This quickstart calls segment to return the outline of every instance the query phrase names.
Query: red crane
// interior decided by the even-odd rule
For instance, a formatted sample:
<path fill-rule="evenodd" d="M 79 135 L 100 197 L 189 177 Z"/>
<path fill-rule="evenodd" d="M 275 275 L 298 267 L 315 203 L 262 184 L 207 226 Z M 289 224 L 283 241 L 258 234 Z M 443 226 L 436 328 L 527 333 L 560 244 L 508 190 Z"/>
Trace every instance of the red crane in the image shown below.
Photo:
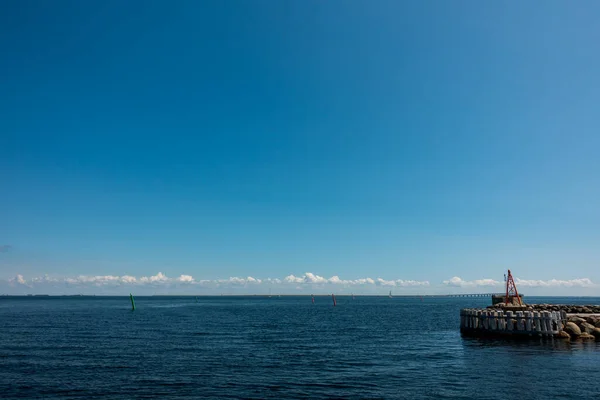
<path fill-rule="evenodd" d="M 511 304 L 513 303 L 513 299 L 516 297 L 517 300 L 519 305 L 522 305 L 522 302 L 515 284 L 510 270 L 508 270 L 508 273 L 506 281 L 506 289 L 505 304 Z"/>

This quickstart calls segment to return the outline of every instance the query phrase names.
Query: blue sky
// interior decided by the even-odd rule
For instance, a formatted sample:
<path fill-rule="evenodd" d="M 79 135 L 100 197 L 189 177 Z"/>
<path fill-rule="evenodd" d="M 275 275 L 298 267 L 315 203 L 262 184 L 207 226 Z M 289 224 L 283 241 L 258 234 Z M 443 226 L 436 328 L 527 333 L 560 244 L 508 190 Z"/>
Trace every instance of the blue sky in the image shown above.
<path fill-rule="evenodd" d="M 0 163 L 2 220 L 0 226 L 0 292 L 67 290 L 53 284 L 78 277 L 145 277 L 168 276 L 172 283 L 183 275 L 224 287 L 230 278 L 246 278 L 235 291 L 263 292 L 270 277 L 279 291 L 313 291 L 312 284 L 337 285 L 309 277 L 340 277 L 346 289 L 362 279 L 417 283 L 390 285 L 398 291 L 446 292 L 455 290 L 478 291 L 484 278 L 499 281 L 508 267 L 543 293 L 600 294 L 600 177 L 598 105 L 600 101 L 599 3 L 589 1 L 576 8 L 559 1 L 517 3 L 354 1 L 142 2 L 4 1 L 0 18 Z M 355 284 L 354 291 L 387 293 L 387 284 Z M 78 280 L 77 291 L 98 291 L 97 281 Z M 247 276 L 262 280 L 259 286 L 248 285 Z"/>

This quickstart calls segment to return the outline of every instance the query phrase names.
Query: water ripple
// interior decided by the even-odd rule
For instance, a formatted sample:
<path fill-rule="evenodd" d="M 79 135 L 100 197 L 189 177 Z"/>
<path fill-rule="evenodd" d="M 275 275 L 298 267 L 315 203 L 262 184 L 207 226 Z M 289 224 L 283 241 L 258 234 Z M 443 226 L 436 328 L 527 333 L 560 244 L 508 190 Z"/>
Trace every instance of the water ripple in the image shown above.
<path fill-rule="evenodd" d="M 526 342 L 495 340 L 461 339 L 457 329 L 459 308 L 483 305 L 483 299 L 427 299 L 427 303 L 413 299 L 395 298 L 357 297 L 355 301 L 342 299 L 335 308 L 325 300 L 312 305 L 308 297 L 264 298 L 203 298 L 197 303 L 189 298 L 155 298 L 137 298 L 137 311 L 130 312 L 127 298 L 65 299 L 4 299 L 0 312 L 0 392 L 3 398 L 111 398 L 302 399 L 366 398 L 371 399 L 457 399 L 466 398 L 589 399 L 600 398 L 600 390 L 594 382 L 600 381 L 600 344 L 541 340 Z"/>

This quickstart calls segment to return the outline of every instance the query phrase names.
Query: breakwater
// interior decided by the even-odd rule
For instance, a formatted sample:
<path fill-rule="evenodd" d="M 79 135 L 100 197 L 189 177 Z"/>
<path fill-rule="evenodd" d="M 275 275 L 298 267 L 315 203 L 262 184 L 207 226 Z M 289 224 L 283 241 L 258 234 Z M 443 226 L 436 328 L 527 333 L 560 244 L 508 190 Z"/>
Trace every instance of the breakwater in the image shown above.
<path fill-rule="evenodd" d="M 463 336 L 492 337 L 506 337 L 523 338 L 542 337 L 578 340 L 595 340 L 600 341 L 600 306 L 594 305 L 585 306 L 538 304 L 534 305 L 508 306 L 499 304 L 483 309 L 461 309 L 460 314 L 460 329 Z"/>
<path fill-rule="evenodd" d="M 530 311 L 511 311 L 484 309 L 463 309 L 460 314 L 461 318 L 461 324 L 460 328 L 463 335 L 474 336 L 543 336 L 552 337 L 558 335 L 566 322 L 567 318 L 566 313 L 557 311 L 549 312 L 551 311 L 534 312 Z"/>

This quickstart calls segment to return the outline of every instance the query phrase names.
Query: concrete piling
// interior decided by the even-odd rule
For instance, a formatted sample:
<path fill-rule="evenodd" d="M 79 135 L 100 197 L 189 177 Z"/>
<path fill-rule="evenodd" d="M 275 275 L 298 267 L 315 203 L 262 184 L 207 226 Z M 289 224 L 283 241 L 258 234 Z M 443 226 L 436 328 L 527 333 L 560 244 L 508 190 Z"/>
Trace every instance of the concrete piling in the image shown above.
<path fill-rule="evenodd" d="M 567 321 L 580 326 L 582 333 L 581 338 L 590 332 L 600 339 L 600 314 L 587 314 L 592 317 L 582 318 L 577 315 L 570 315 L 563 311 L 528 311 L 517 310 L 487 309 L 460 309 L 460 329 L 463 334 L 469 336 L 515 336 L 538 337 L 558 337 L 565 338 L 570 336 L 564 333 L 565 328 L 568 332 Z M 579 337 L 576 329 L 572 327 L 570 334 Z"/>

